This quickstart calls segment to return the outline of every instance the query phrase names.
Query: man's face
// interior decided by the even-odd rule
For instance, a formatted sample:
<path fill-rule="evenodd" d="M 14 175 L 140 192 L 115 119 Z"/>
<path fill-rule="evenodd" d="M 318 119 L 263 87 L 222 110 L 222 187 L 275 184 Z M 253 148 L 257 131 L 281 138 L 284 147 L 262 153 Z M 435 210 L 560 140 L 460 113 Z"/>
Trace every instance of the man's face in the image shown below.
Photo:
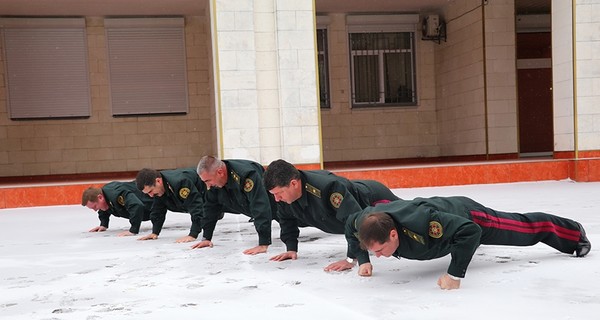
<path fill-rule="evenodd" d="M 227 182 L 227 173 L 225 169 L 224 168 L 220 168 L 211 173 L 207 171 L 204 171 L 200 174 L 199 175 L 200 179 L 206 184 L 207 188 L 215 187 L 218 188 L 222 188 Z"/>
<path fill-rule="evenodd" d="M 398 234 L 396 230 L 390 230 L 390 239 L 384 243 L 380 243 L 375 241 L 370 244 L 367 249 L 375 254 L 376 257 L 384 256 L 385 257 L 390 257 L 396 251 L 399 246 L 399 239 Z"/>
<path fill-rule="evenodd" d="M 282 201 L 288 204 L 290 204 L 299 199 L 302 195 L 301 183 L 300 180 L 291 180 L 289 186 L 280 187 L 276 187 L 268 191 L 274 196 L 276 202 Z"/>
<path fill-rule="evenodd" d="M 109 206 L 104 197 L 103 194 L 99 194 L 95 202 L 89 201 L 87 202 L 86 207 L 95 211 L 101 210 L 104 211 L 108 210 Z"/>
<path fill-rule="evenodd" d="M 154 185 L 150 186 L 145 186 L 142 192 L 146 194 L 151 197 L 156 197 L 156 196 L 160 197 L 165 193 L 165 189 L 163 183 L 162 178 L 156 178 L 155 181 Z"/>

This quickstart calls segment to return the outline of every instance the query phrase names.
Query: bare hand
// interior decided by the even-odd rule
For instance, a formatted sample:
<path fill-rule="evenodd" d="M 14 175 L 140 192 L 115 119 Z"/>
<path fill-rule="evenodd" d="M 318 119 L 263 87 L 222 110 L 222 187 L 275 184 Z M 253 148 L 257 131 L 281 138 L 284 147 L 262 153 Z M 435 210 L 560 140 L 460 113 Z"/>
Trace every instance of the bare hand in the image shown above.
<path fill-rule="evenodd" d="M 184 243 L 191 242 L 195 240 L 196 240 L 196 238 L 191 236 L 185 236 L 176 240 L 176 243 Z"/>
<path fill-rule="evenodd" d="M 353 268 L 355 264 L 351 263 L 344 259 L 330 264 L 326 267 L 325 266 L 324 271 L 330 272 L 331 271 L 341 271 L 348 270 Z"/>
<path fill-rule="evenodd" d="M 293 251 L 287 251 L 287 252 L 274 256 L 269 259 L 272 261 L 279 261 L 292 260 L 296 260 L 297 258 L 297 252 Z"/>
<path fill-rule="evenodd" d="M 368 277 L 372 275 L 372 264 L 370 263 L 364 263 L 359 266 L 358 274 L 361 276 L 363 276 Z"/>
<path fill-rule="evenodd" d="M 143 236 L 137 239 L 140 240 L 154 240 L 158 238 L 158 236 L 159 235 L 151 233 L 153 234 L 149 234 L 145 236 Z"/>
<path fill-rule="evenodd" d="M 116 235 L 119 237 L 130 236 L 136 235 L 135 234 L 128 231 L 124 231 Z"/>
<path fill-rule="evenodd" d="M 213 244 L 211 240 L 209 240 L 205 239 L 191 246 L 192 249 L 201 248 L 209 247 L 212 248 L 213 246 Z"/>
<path fill-rule="evenodd" d="M 452 279 L 448 274 L 444 274 L 438 279 L 437 283 L 440 288 L 446 290 L 459 289 L 461 281 Z"/>
<path fill-rule="evenodd" d="M 107 230 L 107 228 L 103 226 L 99 226 L 95 227 L 89 230 L 88 232 L 102 232 Z"/>
<path fill-rule="evenodd" d="M 268 248 L 268 245 L 260 245 L 253 248 L 247 249 L 242 252 L 245 254 L 250 255 L 254 255 L 262 253 L 266 253 Z"/>

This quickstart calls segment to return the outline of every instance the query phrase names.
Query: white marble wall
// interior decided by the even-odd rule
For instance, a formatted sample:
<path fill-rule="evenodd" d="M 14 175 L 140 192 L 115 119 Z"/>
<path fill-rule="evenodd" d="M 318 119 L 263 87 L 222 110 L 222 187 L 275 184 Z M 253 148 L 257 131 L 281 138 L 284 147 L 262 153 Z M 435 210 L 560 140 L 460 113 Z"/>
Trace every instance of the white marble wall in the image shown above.
<path fill-rule="evenodd" d="M 577 87 L 577 136 L 578 150 L 596 150 L 600 149 L 600 31 L 600 0 L 581 0 L 576 2 L 576 65 Z"/>
<path fill-rule="evenodd" d="M 554 123 L 554 151 L 570 151 L 574 150 L 573 90 L 573 66 L 572 43 L 572 6 L 570 1 L 558 0 L 552 0 L 552 33 L 553 93 Z"/>
<path fill-rule="evenodd" d="M 214 51 L 217 85 L 217 118 L 219 122 L 219 155 L 224 158 L 248 158 L 267 164 L 274 159 L 283 158 L 294 163 L 320 163 L 321 157 L 315 54 L 314 9 L 312 0 L 214 0 L 212 5 L 216 14 L 215 27 L 216 47 Z"/>
<path fill-rule="evenodd" d="M 578 0 L 575 7 L 576 30 L 575 37 L 575 64 L 573 62 L 573 46 L 572 4 L 566 1 L 552 0 L 553 58 L 555 151 L 567 151 L 576 150 L 583 151 L 600 149 L 600 32 L 600 0 Z M 576 88 L 573 87 L 573 69 L 575 65 Z M 576 106 L 573 98 L 576 93 Z"/>

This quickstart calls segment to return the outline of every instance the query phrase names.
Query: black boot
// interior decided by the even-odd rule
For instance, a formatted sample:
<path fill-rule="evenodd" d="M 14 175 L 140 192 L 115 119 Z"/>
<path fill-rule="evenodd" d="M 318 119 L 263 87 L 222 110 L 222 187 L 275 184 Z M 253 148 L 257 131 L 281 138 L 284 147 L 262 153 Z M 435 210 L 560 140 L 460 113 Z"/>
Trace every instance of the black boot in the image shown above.
<path fill-rule="evenodd" d="M 581 233 L 579 242 L 576 247 L 575 253 L 577 258 L 578 257 L 583 257 L 588 254 L 591 249 L 591 244 L 587 237 L 584 229 L 582 225 L 578 223 L 579 224 L 580 232 Z"/>

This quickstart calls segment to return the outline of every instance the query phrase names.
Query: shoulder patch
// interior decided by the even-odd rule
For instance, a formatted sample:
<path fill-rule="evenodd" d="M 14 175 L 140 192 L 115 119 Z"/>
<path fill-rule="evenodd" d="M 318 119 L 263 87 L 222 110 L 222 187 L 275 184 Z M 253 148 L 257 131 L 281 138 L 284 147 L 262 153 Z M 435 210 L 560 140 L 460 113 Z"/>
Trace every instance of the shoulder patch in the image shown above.
<path fill-rule="evenodd" d="M 190 189 L 186 187 L 179 189 L 179 196 L 183 199 L 187 199 L 190 193 Z"/>
<path fill-rule="evenodd" d="M 430 221 L 429 226 L 429 236 L 436 239 L 441 238 L 443 235 L 443 228 L 441 224 L 437 221 Z"/>
<path fill-rule="evenodd" d="M 123 196 L 121 195 L 120 195 L 117 197 L 117 201 L 119 205 L 124 206 L 125 206 L 125 200 Z"/>
<path fill-rule="evenodd" d="M 404 234 L 415 241 L 416 241 L 424 245 L 425 243 L 423 236 L 420 235 L 404 227 L 402 229 L 403 234 Z"/>
<path fill-rule="evenodd" d="M 240 177 L 235 171 L 231 170 L 230 173 L 232 177 L 232 178 L 236 183 L 240 184 Z"/>
<path fill-rule="evenodd" d="M 244 191 L 247 192 L 253 191 L 252 190 L 254 186 L 254 182 L 249 178 L 248 177 L 245 181 L 244 187 Z"/>
<path fill-rule="evenodd" d="M 315 187 L 307 183 L 306 183 L 305 187 L 306 191 L 310 193 L 319 198 L 321 198 L 321 191 Z"/>
<path fill-rule="evenodd" d="M 330 201 L 332 206 L 337 209 L 340 207 L 343 200 L 343 196 L 342 194 L 338 192 L 335 192 L 330 195 Z"/>

